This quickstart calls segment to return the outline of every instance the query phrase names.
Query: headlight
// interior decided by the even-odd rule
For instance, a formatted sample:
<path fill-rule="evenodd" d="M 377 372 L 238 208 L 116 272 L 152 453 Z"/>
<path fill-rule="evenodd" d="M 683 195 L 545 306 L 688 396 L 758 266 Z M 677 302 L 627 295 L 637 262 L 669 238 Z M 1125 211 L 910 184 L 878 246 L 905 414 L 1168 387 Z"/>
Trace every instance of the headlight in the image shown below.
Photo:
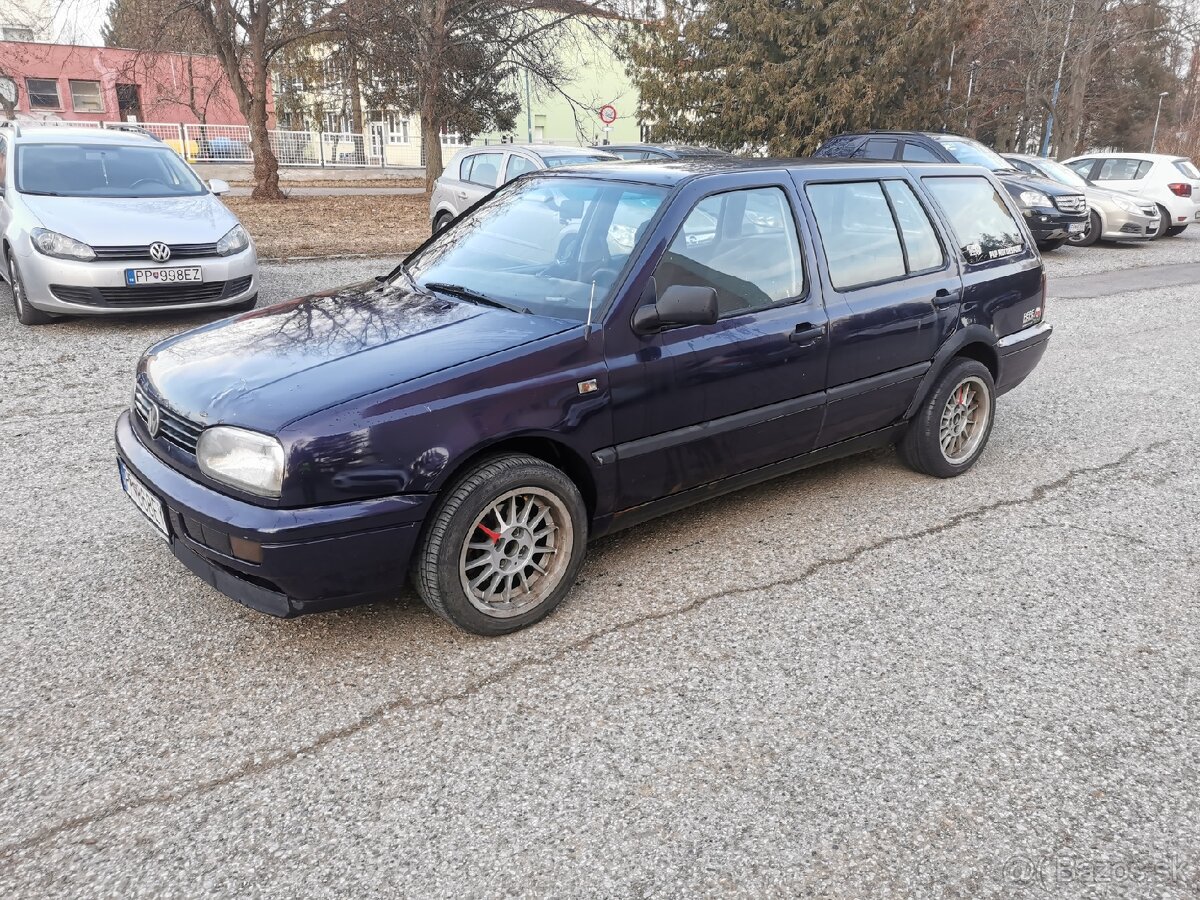
<path fill-rule="evenodd" d="M 275 438 L 244 429 L 230 426 L 215 426 L 203 430 L 198 441 L 196 455 L 200 470 L 212 479 L 262 497 L 275 498 L 280 497 L 284 466 L 284 454 L 282 446 Z"/>
<path fill-rule="evenodd" d="M 1121 209 L 1127 212 L 1140 214 L 1142 209 L 1134 202 L 1118 196 L 1113 196 L 1113 203 Z"/>
<path fill-rule="evenodd" d="M 249 235 L 239 223 L 217 242 L 216 249 L 217 253 L 222 256 L 230 256 L 245 250 L 250 244 Z"/>
<path fill-rule="evenodd" d="M 1035 191 L 1023 191 L 1019 196 L 1019 200 L 1023 205 L 1031 207 L 1040 206 L 1042 207 L 1051 206 L 1049 198 L 1043 193 Z"/>
<path fill-rule="evenodd" d="M 35 228 L 30 232 L 33 245 L 42 254 L 57 258 L 87 261 L 95 259 L 96 254 L 90 246 L 68 236 L 42 228 Z"/>

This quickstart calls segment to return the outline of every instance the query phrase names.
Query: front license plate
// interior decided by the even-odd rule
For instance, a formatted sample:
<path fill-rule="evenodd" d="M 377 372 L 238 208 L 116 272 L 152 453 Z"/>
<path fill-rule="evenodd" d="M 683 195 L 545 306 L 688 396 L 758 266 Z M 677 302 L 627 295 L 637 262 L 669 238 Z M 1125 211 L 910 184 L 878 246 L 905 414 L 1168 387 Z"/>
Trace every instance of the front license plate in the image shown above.
<path fill-rule="evenodd" d="M 163 503 L 127 469 L 122 461 L 118 460 L 119 473 L 123 489 L 135 505 L 146 517 L 159 535 L 164 539 L 169 541 L 169 535 Z"/>
<path fill-rule="evenodd" d="M 1086 227 L 1086 223 L 1069 223 L 1068 228 L 1068 233 L 1083 233 Z"/>
<path fill-rule="evenodd" d="M 202 269 L 198 266 L 190 267 L 148 268 L 125 269 L 125 278 L 127 285 L 132 287 L 170 284 L 190 282 L 202 282 Z"/>

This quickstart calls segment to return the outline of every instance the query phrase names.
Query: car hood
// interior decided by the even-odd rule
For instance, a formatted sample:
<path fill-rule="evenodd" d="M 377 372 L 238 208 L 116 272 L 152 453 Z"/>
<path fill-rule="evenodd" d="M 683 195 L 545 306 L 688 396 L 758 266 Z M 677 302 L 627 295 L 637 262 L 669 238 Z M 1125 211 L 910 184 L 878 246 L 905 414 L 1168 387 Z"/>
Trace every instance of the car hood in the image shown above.
<path fill-rule="evenodd" d="M 212 195 L 207 193 L 199 196 L 176 198 L 88 198 L 21 195 L 23 202 L 44 227 L 94 246 L 144 245 L 155 241 L 176 244 L 216 242 L 238 223 L 236 217 Z"/>
<path fill-rule="evenodd" d="M 346 401 L 534 341 L 577 326 L 575 321 L 518 313 L 437 297 L 393 284 L 384 287 L 374 280 L 260 309 L 177 335 L 149 349 L 139 365 L 139 376 L 168 407 L 196 422 L 233 424 L 265 432 L 276 432 L 288 423 Z"/>
<path fill-rule="evenodd" d="M 1011 190 L 1015 188 L 1017 192 L 1028 190 L 1038 191 L 1049 197 L 1068 195 L 1083 195 L 1083 190 L 1069 187 L 1046 177 L 1015 171 L 1011 172 L 994 172 Z"/>
<path fill-rule="evenodd" d="M 1134 194 L 1097 187 L 1089 184 L 1084 192 L 1089 201 L 1102 202 L 1111 202 L 1117 197 L 1135 203 L 1138 207 L 1148 205 L 1148 201 Z"/>

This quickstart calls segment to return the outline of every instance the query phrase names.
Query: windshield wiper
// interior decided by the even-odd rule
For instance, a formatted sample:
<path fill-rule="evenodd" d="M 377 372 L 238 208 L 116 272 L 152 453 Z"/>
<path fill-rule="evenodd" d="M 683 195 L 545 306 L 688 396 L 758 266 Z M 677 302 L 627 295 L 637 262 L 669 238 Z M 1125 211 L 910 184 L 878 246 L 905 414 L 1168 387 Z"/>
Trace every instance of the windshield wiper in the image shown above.
<path fill-rule="evenodd" d="M 389 272 L 383 275 L 375 275 L 375 281 L 382 283 L 388 283 L 398 274 L 403 274 L 414 289 L 418 287 L 415 279 L 409 270 L 406 262 L 403 261 Z"/>
<path fill-rule="evenodd" d="M 525 307 L 515 305 L 490 297 L 465 286 L 438 282 L 428 282 L 423 287 L 428 290 L 436 291 L 454 296 L 483 305 L 491 306 L 529 315 L 532 311 Z"/>
<path fill-rule="evenodd" d="M 63 196 L 62 194 L 52 191 L 30 190 L 19 190 L 19 192 L 27 195 L 48 196 Z"/>

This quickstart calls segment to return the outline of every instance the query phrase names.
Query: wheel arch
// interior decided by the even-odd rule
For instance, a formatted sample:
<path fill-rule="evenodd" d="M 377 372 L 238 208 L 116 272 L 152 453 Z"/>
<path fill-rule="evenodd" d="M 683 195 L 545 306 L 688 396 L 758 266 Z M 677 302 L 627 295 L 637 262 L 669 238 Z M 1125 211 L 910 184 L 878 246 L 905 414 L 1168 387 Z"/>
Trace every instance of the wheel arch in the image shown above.
<path fill-rule="evenodd" d="M 970 358 L 978 361 L 988 368 L 994 382 L 999 382 L 1000 368 L 999 354 L 996 349 L 996 339 L 991 330 L 981 325 L 971 325 L 955 333 L 938 351 L 929 370 L 925 374 L 903 418 L 907 420 L 912 418 L 925 400 L 929 392 L 947 366 L 956 358 Z"/>
<path fill-rule="evenodd" d="M 479 446 L 461 457 L 447 469 L 434 487 L 439 494 L 483 460 L 492 457 L 508 454 L 525 454 L 541 460 L 560 469 L 575 484 L 583 498 L 590 520 L 595 516 L 597 505 L 597 484 L 590 467 L 582 454 L 561 440 L 540 434 L 519 434 L 505 437 Z"/>

